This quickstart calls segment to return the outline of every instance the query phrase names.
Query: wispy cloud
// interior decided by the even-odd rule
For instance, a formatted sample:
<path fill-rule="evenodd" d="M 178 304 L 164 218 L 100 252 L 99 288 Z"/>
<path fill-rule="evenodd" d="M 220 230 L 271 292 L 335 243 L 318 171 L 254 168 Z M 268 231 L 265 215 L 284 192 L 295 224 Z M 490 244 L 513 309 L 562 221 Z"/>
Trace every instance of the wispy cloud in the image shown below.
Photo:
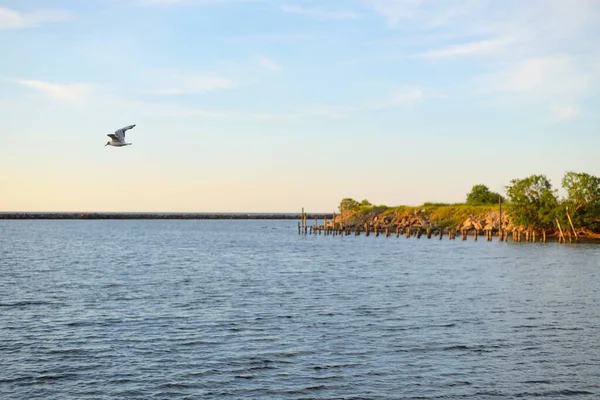
<path fill-rule="evenodd" d="M 67 21 L 74 18 L 73 14 L 59 11 L 39 11 L 26 13 L 17 11 L 9 8 L 0 6 L 0 30 L 19 29 L 31 28 L 39 26 L 46 23 Z"/>
<path fill-rule="evenodd" d="M 85 102 L 92 92 L 93 86 L 92 84 L 84 83 L 77 83 L 63 84 L 48 82 L 47 81 L 33 80 L 11 79 L 12 82 L 35 90 L 44 94 L 52 99 L 57 101 L 78 104 Z"/>
<path fill-rule="evenodd" d="M 569 105 L 554 104 L 550 106 L 550 110 L 555 119 L 561 121 L 570 120 L 582 114 L 581 110 L 577 106 Z"/>
<path fill-rule="evenodd" d="M 481 76 L 478 80 L 479 90 L 484 92 L 507 93 L 517 93 L 523 96 L 529 96 L 535 99 L 544 99 L 556 97 L 572 97 L 584 94 L 594 87 L 592 84 L 595 79 L 593 75 L 586 72 L 576 60 L 567 55 L 558 55 L 550 57 L 534 58 L 524 60 L 517 63 L 510 63 L 500 70 Z"/>
<path fill-rule="evenodd" d="M 425 52 L 418 55 L 420 57 L 430 59 L 448 58 L 452 57 L 471 56 L 488 55 L 493 53 L 502 47 L 509 45 L 514 40 L 508 39 L 494 39 L 490 40 L 485 40 L 456 45 L 448 46 L 441 49 Z"/>
<path fill-rule="evenodd" d="M 307 33 L 300 33 L 263 33 L 234 36 L 227 37 L 226 40 L 231 41 L 242 41 L 244 42 L 251 41 L 273 43 L 278 43 L 296 41 L 313 41 L 324 37 L 326 35 L 321 35 L 313 32 Z"/>
<path fill-rule="evenodd" d="M 163 105 L 158 112 L 171 116 L 184 117 L 198 117 L 220 119 L 247 119 L 269 121 L 277 121 L 296 120 L 304 118 L 313 117 L 331 119 L 335 119 L 346 118 L 348 112 L 355 108 L 349 107 L 311 107 L 295 110 L 278 112 L 262 111 L 247 111 L 219 110 L 178 106 L 177 105 L 167 106 Z"/>
<path fill-rule="evenodd" d="M 281 9 L 283 12 L 303 15 L 318 19 L 329 20 L 340 20 L 355 19 L 360 17 L 360 15 L 353 11 L 347 10 L 331 10 L 319 7 L 307 7 L 295 4 L 290 4 L 284 5 Z"/>
<path fill-rule="evenodd" d="M 220 77 L 206 76 L 200 77 L 189 77 L 181 79 L 174 79 L 174 84 L 166 87 L 156 89 L 144 90 L 142 93 L 160 95 L 170 95 L 193 94 L 203 93 L 218 90 L 238 88 L 239 84 L 232 80 Z"/>
<path fill-rule="evenodd" d="M 158 6 L 166 6 L 179 4 L 196 5 L 203 6 L 216 4 L 229 3 L 246 3 L 266 1 L 267 0 L 135 0 L 137 4 L 151 6 L 153 5 Z"/>
<path fill-rule="evenodd" d="M 259 65 L 265 69 L 272 71 L 277 71 L 281 70 L 281 66 L 278 63 L 271 59 L 261 54 L 260 53 L 257 57 Z"/>
<path fill-rule="evenodd" d="M 416 53 L 413 58 L 442 61 L 460 59 L 470 63 L 481 62 L 461 69 L 468 76 L 462 80 L 467 85 L 471 81 L 475 86 L 475 93 L 485 96 L 490 101 L 500 100 L 512 104 L 534 103 L 550 109 L 563 119 L 575 118 L 580 114 L 578 105 L 589 93 L 598 92 L 597 84 L 600 80 L 600 71 L 591 67 L 590 55 L 598 53 L 597 43 L 592 38 L 600 36 L 600 0 L 504 0 L 498 2 L 475 0 L 362 0 L 362 4 L 385 19 L 390 29 L 401 29 L 425 35 L 435 34 L 438 38 L 434 48 Z M 557 98 L 565 101 L 568 106 L 553 105 Z M 480 72 L 468 74 L 468 70 Z"/>
<path fill-rule="evenodd" d="M 427 100 L 446 97 L 446 96 L 434 90 L 414 85 L 405 85 L 395 90 L 382 101 L 370 102 L 363 106 L 364 109 L 378 109 L 401 108 L 411 108 Z"/>

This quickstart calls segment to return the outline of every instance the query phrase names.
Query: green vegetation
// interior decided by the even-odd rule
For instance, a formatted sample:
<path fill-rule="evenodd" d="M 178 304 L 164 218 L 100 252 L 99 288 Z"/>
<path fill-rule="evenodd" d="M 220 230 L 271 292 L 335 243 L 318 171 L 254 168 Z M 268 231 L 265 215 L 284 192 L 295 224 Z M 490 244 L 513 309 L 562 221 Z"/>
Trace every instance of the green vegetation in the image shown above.
<path fill-rule="evenodd" d="M 473 186 L 471 192 L 467 194 L 466 203 L 470 205 L 476 205 L 495 204 L 499 203 L 499 199 L 501 198 L 500 194 L 490 191 L 488 187 L 482 184 L 477 185 Z"/>
<path fill-rule="evenodd" d="M 533 175 L 523 179 L 513 179 L 507 187 L 507 195 L 509 199 L 509 209 L 514 222 L 529 229 L 537 228 L 548 229 L 556 226 L 555 221 L 558 215 L 558 197 L 550 182 L 545 175 Z"/>
<path fill-rule="evenodd" d="M 552 229 L 557 227 L 557 220 L 564 227 L 570 226 L 569 215 L 576 229 L 583 228 L 595 232 L 600 232 L 600 178 L 588 174 L 570 171 L 565 173 L 561 183 L 567 194 L 566 198 L 559 198 L 548 179 L 543 175 L 532 175 L 526 178 L 512 180 L 511 185 L 507 185 L 507 192 L 510 202 L 510 212 L 515 222 L 531 228 Z"/>
<path fill-rule="evenodd" d="M 533 175 L 520 179 L 513 179 L 506 187 L 506 200 L 499 194 L 491 191 L 483 184 L 474 185 L 464 204 L 426 203 L 420 206 L 404 206 L 390 207 L 383 205 L 373 205 L 366 199 L 359 202 L 350 198 L 343 199 L 339 206 L 340 211 L 346 221 L 359 223 L 363 223 L 375 217 L 379 220 L 390 221 L 405 217 L 410 217 L 438 227 L 455 227 L 470 219 L 491 220 L 498 221 L 499 212 L 499 199 L 502 198 L 503 208 L 512 225 L 530 229 L 556 230 L 558 221 L 564 229 L 570 229 L 569 215 L 576 229 L 600 233 L 600 178 L 588 174 L 569 171 L 565 173 L 561 183 L 567 194 L 566 198 L 559 198 L 557 191 L 545 175 Z"/>
<path fill-rule="evenodd" d="M 365 199 L 359 202 L 351 198 L 345 198 L 340 202 L 339 209 L 340 213 L 343 214 L 347 212 L 356 211 L 364 211 L 383 210 L 389 208 L 385 205 L 381 205 L 377 206 L 372 204 L 367 200 Z"/>
<path fill-rule="evenodd" d="M 594 231 L 600 231 L 600 178 L 584 173 L 567 172 L 562 181 L 562 185 L 568 194 L 568 198 L 562 203 L 565 207 L 565 211 L 568 211 L 573 221 L 574 225 L 586 227 Z"/>

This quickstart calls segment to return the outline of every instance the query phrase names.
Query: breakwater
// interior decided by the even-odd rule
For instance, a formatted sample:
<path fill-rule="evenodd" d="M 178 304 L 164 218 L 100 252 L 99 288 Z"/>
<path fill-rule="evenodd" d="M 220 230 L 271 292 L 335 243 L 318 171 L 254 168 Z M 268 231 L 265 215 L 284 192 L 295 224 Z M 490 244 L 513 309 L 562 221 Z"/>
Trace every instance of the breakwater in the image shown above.
<path fill-rule="evenodd" d="M 180 213 L 176 212 L 172 213 L 146 212 L 0 212 L 0 219 L 82 219 L 86 220 L 103 219 L 199 219 L 219 219 L 223 220 L 232 219 L 240 220 L 259 219 L 263 219 L 296 220 L 301 218 L 301 213 Z M 321 213 L 306 214 L 306 218 L 317 219 L 332 218 L 333 214 Z"/>

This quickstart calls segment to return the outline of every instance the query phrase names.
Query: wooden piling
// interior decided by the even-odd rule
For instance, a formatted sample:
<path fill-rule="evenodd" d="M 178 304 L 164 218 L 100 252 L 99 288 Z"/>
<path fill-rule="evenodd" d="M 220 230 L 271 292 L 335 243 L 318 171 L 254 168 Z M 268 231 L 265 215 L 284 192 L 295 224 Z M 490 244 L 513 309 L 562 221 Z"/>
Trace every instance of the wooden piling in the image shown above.
<path fill-rule="evenodd" d="M 579 238 L 577 233 L 575 229 L 572 221 L 568 211 L 568 207 L 566 207 L 566 214 L 568 218 L 569 222 L 575 236 L 577 242 L 579 242 Z"/>
<path fill-rule="evenodd" d="M 560 238 L 561 236 L 562 238 L 563 243 L 566 243 L 564 234 L 562 230 L 561 226 L 557 218 L 555 220 L 559 229 L 560 234 Z M 559 242 L 560 244 L 560 241 Z"/>
<path fill-rule="evenodd" d="M 501 242 L 503 238 L 503 231 L 502 226 L 503 228 L 502 221 L 502 197 L 500 194 L 498 199 L 499 201 L 499 216 L 498 229 L 498 233 L 499 241 Z"/>

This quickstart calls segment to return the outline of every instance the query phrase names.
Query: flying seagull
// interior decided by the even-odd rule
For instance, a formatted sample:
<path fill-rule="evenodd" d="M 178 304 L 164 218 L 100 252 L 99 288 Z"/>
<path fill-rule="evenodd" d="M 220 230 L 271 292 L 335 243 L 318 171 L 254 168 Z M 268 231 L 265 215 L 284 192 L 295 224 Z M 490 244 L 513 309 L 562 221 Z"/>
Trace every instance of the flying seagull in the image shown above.
<path fill-rule="evenodd" d="M 109 145 L 117 147 L 127 146 L 133 144 L 125 142 L 125 131 L 129 130 L 136 126 L 137 125 L 133 124 L 122 128 L 117 130 L 116 130 L 114 134 L 108 134 L 106 135 L 112 139 L 106 143 L 105 146 Z"/>

